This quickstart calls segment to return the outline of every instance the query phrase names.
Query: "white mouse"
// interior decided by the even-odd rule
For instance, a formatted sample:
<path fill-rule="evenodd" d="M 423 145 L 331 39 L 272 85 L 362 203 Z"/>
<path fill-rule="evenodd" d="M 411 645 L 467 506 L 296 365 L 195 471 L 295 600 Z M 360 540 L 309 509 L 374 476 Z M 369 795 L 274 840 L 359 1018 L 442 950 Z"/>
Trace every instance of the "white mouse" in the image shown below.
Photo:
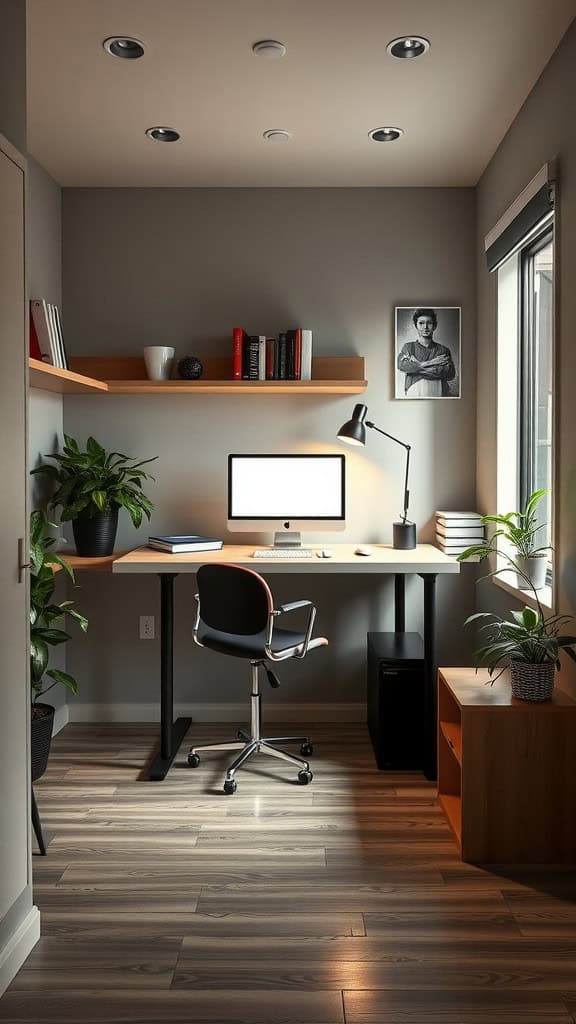
<path fill-rule="evenodd" d="M 361 545 L 356 548 L 354 553 L 357 555 L 366 556 L 371 556 L 373 553 L 373 549 L 367 545 Z"/>
<path fill-rule="evenodd" d="M 333 555 L 333 551 L 329 549 L 322 549 L 321 551 L 317 552 L 317 557 L 324 558 L 331 558 Z"/>

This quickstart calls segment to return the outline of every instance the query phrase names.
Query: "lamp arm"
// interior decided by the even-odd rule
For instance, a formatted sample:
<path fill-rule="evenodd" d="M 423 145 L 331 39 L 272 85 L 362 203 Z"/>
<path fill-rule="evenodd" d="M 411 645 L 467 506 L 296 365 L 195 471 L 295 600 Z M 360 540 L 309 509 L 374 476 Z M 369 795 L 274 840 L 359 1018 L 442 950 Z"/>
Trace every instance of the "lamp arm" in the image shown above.
<path fill-rule="evenodd" d="M 405 479 L 404 494 L 404 510 L 401 518 L 405 524 L 407 520 L 409 503 L 409 492 L 408 488 L 409 474 L 409 469 L 411 446 L 383 430 L 370 421 L 366 421 L 366 426 L 376 431 L 391 440 L 397 443 L 405 449 L 406 453 Z"/>

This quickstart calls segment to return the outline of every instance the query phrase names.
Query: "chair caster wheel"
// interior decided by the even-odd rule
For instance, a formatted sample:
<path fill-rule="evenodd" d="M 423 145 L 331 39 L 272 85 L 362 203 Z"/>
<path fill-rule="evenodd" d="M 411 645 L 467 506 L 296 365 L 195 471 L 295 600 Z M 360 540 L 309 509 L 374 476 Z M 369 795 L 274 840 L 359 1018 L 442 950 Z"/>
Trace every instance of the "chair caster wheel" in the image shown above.
<path fill-rule="evenodd" d="M 200 762 L 200 758 L 198 754 L 194 753 L 189 753 L 187 758 L 189 767 L 195 768 L 199 766 Z"/>
<path fill-rule="evenodd" d="M 301 770 L 298 774 L 298 780 L 300 784 L 305 785 L 309 784 L 313 778 L 313 773 L 309 770 Z"/>
<path fill-rule="evenodd" d="M 312 756 L 314 752 L 312 744 L 309 742 L 305 742 L 307 743 L 303 743 L 300 749 L 300 754 L 304 757 Z"/>
<path fill-rule="evenodd" d="M 233 779 L 226 779 L 224 783 L 223 789 L 224 793 L 228 795 L 232 795 L 236 792 L 237 788 L 237 782 Z"/>

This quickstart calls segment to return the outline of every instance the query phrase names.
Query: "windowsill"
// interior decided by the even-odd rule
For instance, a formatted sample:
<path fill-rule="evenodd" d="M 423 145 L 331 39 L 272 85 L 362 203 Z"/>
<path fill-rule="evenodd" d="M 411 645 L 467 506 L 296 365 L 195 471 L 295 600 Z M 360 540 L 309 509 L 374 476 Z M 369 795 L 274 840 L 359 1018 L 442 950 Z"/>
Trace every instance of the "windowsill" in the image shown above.
<path fill-rule="evenodd" d="M 529 591 L 520 590 L 515 584 L 511 582 L 512 572 L 507 579 L 505 575 L 492 577 L 494 583 L 526 606 L 536 608 L 536 602 L 532 593 Z M 553 601 L 553 588 L 550 586 L 546 586 L 537 591 L 541 607 L 545 613 L 554 614 Z"/>

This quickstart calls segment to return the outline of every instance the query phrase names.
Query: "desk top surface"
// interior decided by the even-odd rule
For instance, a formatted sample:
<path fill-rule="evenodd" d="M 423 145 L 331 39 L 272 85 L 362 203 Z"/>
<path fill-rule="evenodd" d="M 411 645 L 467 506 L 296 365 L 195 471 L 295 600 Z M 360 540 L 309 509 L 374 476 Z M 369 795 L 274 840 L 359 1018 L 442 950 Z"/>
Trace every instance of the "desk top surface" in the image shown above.
<path fill-rule="evenodd" d="M 356 544 L 336 544 L 310 547 L 313 551 L 332 550 L 332 558 L 278 559 L 253 558 L 256 545 L 247 545 L 226 545 L 218 551 L 171 555 L 146 547 L 137 548 L 114 560 L 112 568 L 114 573 L 194 573 L 200 565 L 230 563 L 247 566 L 267 574 L 276 573 L 458 573 L 461 565 L 432 545 L 418 545 L 415 549 L 408 551 L 397 550 L 388 545 L 370 545 L 374 553 L 370 556 L 354 555 Z"/>

